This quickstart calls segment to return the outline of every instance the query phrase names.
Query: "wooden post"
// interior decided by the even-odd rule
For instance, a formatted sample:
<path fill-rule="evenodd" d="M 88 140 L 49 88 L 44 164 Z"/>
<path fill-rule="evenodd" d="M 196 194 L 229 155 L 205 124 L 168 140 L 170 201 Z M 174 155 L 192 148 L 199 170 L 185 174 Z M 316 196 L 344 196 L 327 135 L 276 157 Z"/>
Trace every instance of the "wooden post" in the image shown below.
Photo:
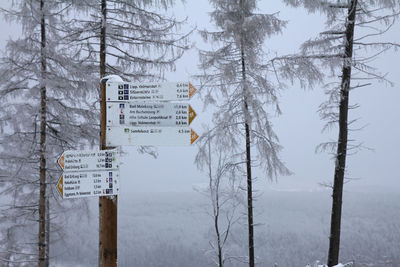
<path fill-rule="evenodd" d="M 114 196 L 105 196 L 99 198 L 99 267 L 117 267 L 117 209 L 118 199 L 116 195 Z M 101 5 L 102 19 L 102 23 L 100 37 L 100 77 L 103 78 L 106 72 L 106 0 L 102 0 Z M 106 144 L 106 81 L 101 81 L 100 100 L 101 98 L 100 107 L 101 114 L 100 121 L 100 150 L 104 150 L 107 149 Z"/>
<path fill-rule="evenodd" d="M 102 267 L 117 266 L 117 215 L 118 199 L 117 195 L 113 196 L 104 196 L 99 198 L 99 266 Z M 101 85 L 101 115 L 100 130 L 101 134 L 100 139 L 101 140 L 100 145 L 100 150 L 108 149 L 105 144 L 106 138 L 106 113 L 105 90 L 105 82 L 102 82 Z"/>

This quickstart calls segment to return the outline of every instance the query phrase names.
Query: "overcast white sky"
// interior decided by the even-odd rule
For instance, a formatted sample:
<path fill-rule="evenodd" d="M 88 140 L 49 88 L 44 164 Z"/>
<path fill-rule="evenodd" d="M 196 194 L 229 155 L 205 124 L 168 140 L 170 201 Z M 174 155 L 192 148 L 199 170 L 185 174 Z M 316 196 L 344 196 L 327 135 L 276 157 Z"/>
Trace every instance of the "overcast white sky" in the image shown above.
<path fill-rule="evenodd" d="M 362 124 L 369 124 L 366 128 L 352 136 L 372 148 L 374 152 L 365 150 L 349 158 L 347 166 L 351 177 L 360 178 L 346 185 L 347 190 L 366 190 L 377 189 L 396 190 L 400 189 L 398 165 L 399 167 L 400 131 L 399 123 L 400 107 L 397 102 L 400 98 L 400 69 L 398 65 L 400 53 L 390 52 L 381 57 L 376 63 L 382 73 L 388 73 L 388 78 L 396 84 L 393 88 L 377 82 L 370 86 L 351 92 L 350 98 L 353 103 L 358 103 L 362 106 L 357 110 L 350 113 L 351 118 L 361 117 Z M 294 174 L 287 177 L 279 177 L 277 183 L 266 182 L 265 176 L 260 172 L 255 172 L 258 178 L 257 187 L 261 189 L 266 188 L 304 190 L 314 190 L 319 189 L 318 183 L 333 181 L 333 162 L 326 153 L 318 154 L 313 153 L 318 143 L 337 138 L 337 129 L 333 129 L 330 133 L 320 133 L 324 122 L 320 121 L 317 111 L 319 105 L 325 98 L 322 88 L 318 86 L 312 90 L 304 91 L 295 85 L 282 92 L 280 100 L 283 115 L 273 120 L 274 126 L 284 148 L 281 157 Z M 207 182 L 207 178 L 197 170 L 193 162 L 197 147 L 169 147 L 159 148 L 159 157 L 154 159 L 146 155 L 138 155 L 133 147 L 124 148 L 130 154 L 123 158 L 121 169 L 121 194 L 132 192 L 155 191 L 191 191 L 193 186 Z M 307 14 L 304 10 L 285 7 L 280 1 L 260 1 L 260 13 L 280 13 L 280 18 L 288 20 L 289 24 L 283 34 L 266 41 L 265 48 L 279 54 L 294 53 L 302 42 L 316 35 L 323 28 L 324 18 L 318 15 Z M 178 4 L 173 11 L 179 16 L 188 16 L 189 22 L 200 29 L 212 27 L 209 21 L 208 12 L 212 9 L 206 0 L 187 0 L 185 5 Z M 194 47 L 177 63 L 177 72 L 165 74 L 169 81 L 190 80 L 191 75 L 196 74 L 198 61 L 197 51 Z M 194 96 L 191 103 L 198 115 L 192 124 L 194 130 L 201 134 L 203 123 L 207 123 L 209 117 L 198 96 Z M 0 30 L 0 47 L 3 51 L 8 36 L 17 37 L 19 29 L 6 23 L 2 20 Z M 387 36 L 394 41 L 399 41 L 400 27 L 399 22 Z M 205 47 L 195 32 L 192 38 L 198 47 Z M 3 0 L 0 5 L 5 6 Z"/>

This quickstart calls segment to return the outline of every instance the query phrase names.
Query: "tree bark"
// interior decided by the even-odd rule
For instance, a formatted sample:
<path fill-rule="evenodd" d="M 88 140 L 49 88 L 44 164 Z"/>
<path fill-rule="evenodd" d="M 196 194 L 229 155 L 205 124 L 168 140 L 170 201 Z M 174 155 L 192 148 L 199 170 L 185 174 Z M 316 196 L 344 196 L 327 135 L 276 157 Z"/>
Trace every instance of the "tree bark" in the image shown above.
<path fill-rule="evenodd" d="M 40 173 L 40 182 L 39 205 L 39 218 L 38 247 L 38 267 L 45 267 L 46 257 L 46 186 L 46 118 L 47 120 L 46 113 L 47 112 L 46 101 L 46 40 L 44 8 L 44 0 L 40 0 L 40 7 L 41 19 L 40 23 L 41 29 L 41 51 L 40 55 L 41 59 L 41 83 L 40 96 L 41 100 L 40 105 L 41 109 L 40 110 L 40 147 L 39 149 L 40 165 L 39 169 Z"/>
<path fill-rule="evenodd" d="M 99 266 L 102 267 L 117 267 L 117 203 L 118 199 L 116 195 L 111 197 L 105 196 L 99 198 Z M 102 22 L 100 36 L 100 78 L 104 77 L 106 73 L 106 30 L 107 8 L 106 0 L 102 0 L 101 3 Z M 106 144 L 106 86 L 105 82 L 101 82 L 100 99 L 101 99 L 100 106 L 101 111 L 100 126 L 100 150 L 107 149 Z"/>
<path fill-rule="evenodd" d="M 214 226 L 217 238 L 218 260 L 218 265 L 219 267 L 223 267 L 223 258 L 222 245 L 221 236 L 219 228 L 219 219 L 220 209 L 219 194 L 220 178 L 219 174 L 216 175 L 215 180 L 213 179 L 212 168 L 212 162 L 211 143 L 209 140 L 208 145 L 208 160 L 209 182 L 210 194 L 213 206 Z"/>
<path fill-rule="evenodd" d="M 339 260 L 340 240 L 341 225 L 342 203 L 343 189 L 345 170 L 347 152 L 348 132 L 348 121 L 349 99 L 349 92 L 351 77 L 351 67 L 353 52 L 353 47 L 354 31 L 356 12 L 357 0 L 352 0 L 349 7 L 348 12 L 345 39 L 345 57 L 342 72 L 339 113 L 339 131 L 337 151 L 335 165 L 334 182 L 332 198 L 332 206 L 331 221 L 330 238 L 328 258 L 328 266 L 331 267 L 338 264 Z"/>
<path fill-rule="evenodd" d="M 46 249 L 45 266 L 48 267 L 49 267 L 50 259 L 50 205 L 49 196 L 47 192 L 46 201 L 46 240 Z"/>
<path fill-rule="evenodd" d="M 251 150 L 250 129 L 248 119 L 249 121 L 249 112 L 247 95 L 246 76 L 246 70 L 243 39 L 241 42 L 241 53 L 242 75 L 243 86 L 244 104 L 243 102 L 244 110 L 245 131 L 246 149 L 246 161 L 247 183 L 247 187 L 248 221 L 248 229 L 249 251 L 249 267 L 254 267 L 255 263 L 254 252 L 254 239 L 253 216 L 253 207 L 252 184 L 251 161 Z"/>
<path fill-rule="evenodd" d="M 219 208 L 220 210 L 218 196 L 219 192 L 216 192 L 217 196 L 215 197 L 217 198 L 216 203 L 216 208 L 217 210 L 215 214 L 214 215 L 214 224 L 217 237 L 218 255 L 218 259 L 219 267 L 223 267 L 223 257 L 222 250 L 221 237 L 219 229 Z"/>

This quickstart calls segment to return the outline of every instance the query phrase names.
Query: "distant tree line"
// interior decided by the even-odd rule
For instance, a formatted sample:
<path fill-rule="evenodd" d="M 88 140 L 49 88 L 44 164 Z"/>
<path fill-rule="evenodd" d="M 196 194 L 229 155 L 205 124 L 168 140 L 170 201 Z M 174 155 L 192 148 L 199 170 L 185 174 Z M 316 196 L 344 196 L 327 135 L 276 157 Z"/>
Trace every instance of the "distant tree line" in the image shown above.
<path fill-rule="evenodd" d="M 88 204 L 83 200 L 61 201 L 54 187 L 60 173 L 55 160 L 65 149 L 80 149 L 99 145 L 99 117 L 101 94 L 100 79 L 107 75 L 118 75 L 127 80 L 137 82 L 163 80 L 166 72 L 175 71 L 175 64 L 192 45 L 189 40 L 194 30 L 181 30 L 186 22 L 167 15 L 174 5 L 173 0 L 18 0 L 11 3 L 9 8 L 0 9 L 4 18 L 22 27 L 22 35 L 8 41 L 0 59 L 0 162 L 0 194 L 8 202 L 1 207 L 0 261 L 5 265 L 22 266 L 36 263 L 40 266 L 49 266 L 51 257 L 50 245 L 64 238 L 63 226 L 72 210 L 84 213 Z M 343 186 L 347 176 L 346 158 L 364 147 L 349 136 L 349 132 L 357 128 L 357 121 L 349 119 L 349 111 L 357 107 L 349 102 L 350 91 L 369 85 L 376 80 L 391 83 L 373 66 L 373 60 L 388 50 L 400 47 L 394 40 L 381 41 L 381 37 L 394 25 L 400 14 L 400 1 L 394 0 L 283 0 L 288 6 L 301 7 L 312 13 L 318 12 L 326 15 L 326 30 L 313 39 L 304 42 L 297 54 L 276 56 L 266 52 L 267 38 L 277 34 L 283 34 L 287 22 L 279 18 L 278 13 L 268 14 L 258 13 L 256 0 L 209 0 L 214 9 L 209 15 L 217 30 L 200 29 L 198 33 L 212 45 L 212 49 L 199 51 L 200 72 L 195 75 L 200 84 L 200 93 L 206 107 L 213 111 L 213 118 L 198 144 L 199 150 L 196 158 L 200 169 L 205 171 L 209 179 L 209 187 L 205 192 L 211 201 L 213 224 L 216 240 L 210 242 L 216 265 L 223 266 L 236 261 L 248 263 L 250 267 L 257 265 L 257 252 L 254 242 L 256 219 L 254 215 L 253 173 L 255 168 L 261 168 L 267 179 L 273 180 L 291 173 L 279 155 L 281 148 L 278 136 L 273 130 L 270 117 L 281 112 L 279 105 L 279 92 L 298 82 L 304 88 L 314 88 L 323 85 L 329 98 L 320 107 L 321 118 L 327 121 L 325 129 L 338 126 L 338 141 L 321 144 L 318 149 L 333 151 L 335 168 L 334 172 L 329 250 L 327 262 L 329 267 L 339 264 Z M 227 249 L 232 229 L 240 219 L 240 207 L 244 207 L 247 227 L 248 255 L 236 255 Z M 150 147 L 139 147 L 141 152 L 154 153 Z M 100 209 L 100 223 L 104 220 Z"/>

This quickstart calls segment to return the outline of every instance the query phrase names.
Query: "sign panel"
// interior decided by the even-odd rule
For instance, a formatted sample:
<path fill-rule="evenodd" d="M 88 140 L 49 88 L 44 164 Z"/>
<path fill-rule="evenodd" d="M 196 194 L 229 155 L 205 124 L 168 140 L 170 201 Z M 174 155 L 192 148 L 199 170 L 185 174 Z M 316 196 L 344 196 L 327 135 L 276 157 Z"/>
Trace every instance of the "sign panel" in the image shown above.
<path fill-rule="evenodd" d="M 190 105 L 185 103 L 184 104 L 167 102 L 127 102 L 123 103 L 107 102 L 107 126 L 167 126 L 172 127 L 176 126 L 181 127 L 188 126 L 196 116 L 196 114 Z"/>
<path fill-rule="evenodd" d="M 188 100 L 196 93 L 196 88 L 189 82 L 184 82 L 142 83 L 132 83 L 110 82 L 106 82 L 106 101 L 173 101 L 177 101 Z"/>
<path fill-rule="evenodd" d="M 67 150 L 69 151 L 64 151 L 57 161 L 61 168 L 65 171 L 80 171 L 103 170 L 107 170 L 118 169 L 119 165 L 119 151 L 115 150 L 84 151 L 74 150 Z"/>
<path fill-rule="evenodd" d="M 166 146 L 185 146 L 193 144 L 197 139 L 199 137 L 193 130 L 188 127 L 107 127 L 106 142 L 108 146 L 135 145 L 143 145 Z"/>
<path fill-rule="evenodd" d="M 119 171 L 113 170 L 108 171 L 78 172 L 64 172 L 60 178 L 57 184 L 57 188 L 63 199 L 70 198 L 88 197 L 95 196 L 104 196 L 117 195 L 119 190 Z"/>

